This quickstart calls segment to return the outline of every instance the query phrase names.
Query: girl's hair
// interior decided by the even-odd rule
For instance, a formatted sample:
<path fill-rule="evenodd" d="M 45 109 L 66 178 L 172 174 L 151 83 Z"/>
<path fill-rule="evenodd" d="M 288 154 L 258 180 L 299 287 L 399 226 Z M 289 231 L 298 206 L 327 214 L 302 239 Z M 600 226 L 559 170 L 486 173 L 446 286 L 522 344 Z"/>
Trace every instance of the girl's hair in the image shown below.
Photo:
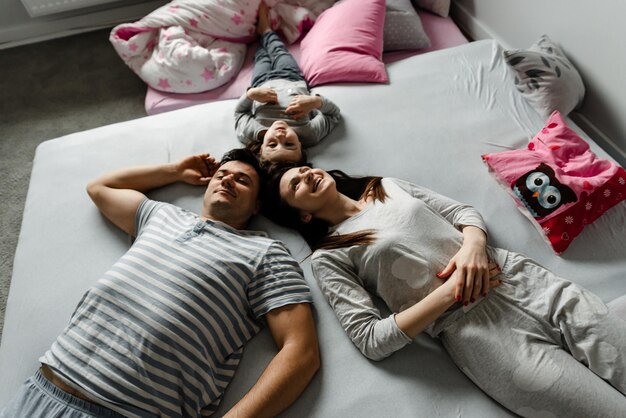
<path fill-rule="evenodd" d="M 245 146 L 245 148 L 251 151 L 256 157 L 260 165 L 264 170 L 268 170 L 273 163 L 271 161 L 265 160 L 261 157 L 261 147 L 263 143 L 263 137 L 251 139 Z M 300 160 L 294 163 L 298 166 L 302 166 L 307 164 L 307 155 L 304 149 L 301 146 L 301 156 Z"/>
<path fill-rule="evenodd" d="M 329 235 L 330 224 L 323 220 L 316 218 L 307 223 L 302 221 L 298 210 L 289 206 L 280 196 L 280 181 L 283 175 L 290 169 L 303 166 L 289 161 L 270 164 L 266 178 L 264 197 L 268 198 L 262 204 L 262 213 L 271 220 L 281 225 L 295 229 L 299 231 L 312 249 L 331 249 L 359 245 L 368 245 L 375 241 L 375 230 L 365 230 L 347 234 Z M 356 201 L 368 195 L 374 199 L 383 202 L 387 196 L 381 183 L 382 177 L 367 176 L 363 177 L 352 177 L 339 170 L 332 170 L 327 173 L 332 176 L 336 182 L 337 191 Z"/>

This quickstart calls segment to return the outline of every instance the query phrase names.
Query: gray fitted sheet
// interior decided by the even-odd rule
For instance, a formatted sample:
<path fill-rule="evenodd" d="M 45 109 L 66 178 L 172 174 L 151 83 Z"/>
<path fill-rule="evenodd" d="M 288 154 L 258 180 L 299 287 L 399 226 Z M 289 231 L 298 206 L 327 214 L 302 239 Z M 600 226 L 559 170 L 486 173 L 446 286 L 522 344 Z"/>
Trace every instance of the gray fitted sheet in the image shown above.
<path fill-rule="evenodd" d="M 492 244 L 528 254 L 556 272 L 596 292 L 606 303 L 626 294 L 626 205 L 624 201 L 588 227 L 562 256 L 556 256 L 487 171 L 479 155 L 500 149 L 486 142 L 519 148 L 542 127 L 543 121 L 516 92 L 501 56 L 501 49 L 494 41 L 480 41 L 407 59 L 388 65 L 390 85 L 339 85 L 319 87 L 314 91 L 332 98 L 342 109 L 343 121 L 324 142 L 308 153 L 314 163 L 323 168 L 340 168 L 349 173 L 400 177 L 475 206 L 486 218 Z M 15 262 L 0 353 L 0 408 L 15 392 L 20 384 L 38 368 L 38 358 L 62 331 L 82 293 L 128 248 L 130 240 L 101 216 L 84 191 L 88 180 L 106 171 L 130 165 L 175 161 L 191 153 L 210 152 L 216 155 L 239 145 L 234 138 L 233 117 L 234 100 L 206 104 L 65 136 L 41 144 L 37 149 Z M 429 416 L 499 417 L 514 416 L 483 393 L 458 370 L 438 342 L 422 334 L 414 343 L 380 363 L 365 359 L 347 338 L 312 278 L 304 241 L 296 234 L 258 218 L 253 225 L 285 241 L 296 258 L 301 261 L 313 292 L 323 366 L 303 395 L 283 416 L 291 417 L 380 417 Z M 226 392 L 218 416 L 235 403 L 252 385 L 276 351 L 269 333 L 265 330 L 250 342 L 235 378 Z M 165 200 L 199 212 L 203 189 L 176 184 L 153 192 L 150 197 Z M 599 156 L 607 156 L 583 133 Z"/>

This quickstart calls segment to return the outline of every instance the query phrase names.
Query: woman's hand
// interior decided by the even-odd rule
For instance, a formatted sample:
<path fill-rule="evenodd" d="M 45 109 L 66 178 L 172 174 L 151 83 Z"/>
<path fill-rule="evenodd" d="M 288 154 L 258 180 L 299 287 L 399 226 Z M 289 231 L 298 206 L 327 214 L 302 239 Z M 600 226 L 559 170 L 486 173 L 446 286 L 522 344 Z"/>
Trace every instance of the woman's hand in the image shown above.
<path fill-rule="evenodd" d="M 176 164 L 176 170 L 181 181 L 193 185 L 204 185 L 208 184 L 211 178 L 218 168 L 219 164 L 209 153 L 205 154 L 192 155 L 183 159 Z"/>
<path fill-rule="evenodd" d="M 449 262 L 447 266 L 436 276 L 451 282 L 448 286 L 453 286 L 455 300 L 462 301 L 464 305 L 474 302 L 481 295 L 486 296 L 491 288 L 496 286 L 498 283 L 491 283 L 491 270 L 486 252 L 486 235 L 481 229 L 471 226 L 467 226 L 463 228 L 464 241 L 462 247 Z"/>
<path fill-rule="evenodd" d="M 313 110 L 321 107 L 322 103 L 322 98 L 319 96 L 297 95 L 293 97 L 293 98 L 286 109 L 285 112 L 296 120 L 307 114 Z"/>
<path fill-rule="evenodd" d="M 262 87 L 255 87 L 247 90 L 246 96 L 251 100 L 257 101 L 261 103 L 265 103 L 276 104 L 278 99 L 276 91 L 270 88 Z"/>
<path fill-rule="evenodd" d="M 483 297 L 488 295 L 488 291 L 500 285 L 502 281 L 494 278 L 501 273 L 500 267 L 494 262 L 489 262 L 488 267 L 488 278 L 485 285 L 485 282 L 475 281 L 474 286 L 470 293 L 472 296 L 468 301 L 464 299 L 464 295 L 468 289 L 465 279 L 459 270 L 455 270 L 448 278 L 439 275 L 437 276 L 447 281 L 443 286 L 447 286 L 456 301 L 463 301 L 464 306 L 475 301 L 479 296 L 474 296 L 473 290 L 477 288 L 476 286 L 479 282 Z M 475 294 L 480 295 L 480 292 Z"/>
<path fill-rule="evenodd" d="M 454 304 L 454 300 L 460 301 L 464 286 L 464 279 L 459 270 L 454 270 L 449 278 L 444 278 L 446 282 L 417 303 L 405 310 L 394 315 L 394 318 L 399 328 L 410 337 L 414 338 L 448 309 Z M 493 288 L 501 284 L 501 280 L 495 278 L 501 271 L 496 263 L 491 262 L 488 264 L 489 272 L 488 288 Z"/>

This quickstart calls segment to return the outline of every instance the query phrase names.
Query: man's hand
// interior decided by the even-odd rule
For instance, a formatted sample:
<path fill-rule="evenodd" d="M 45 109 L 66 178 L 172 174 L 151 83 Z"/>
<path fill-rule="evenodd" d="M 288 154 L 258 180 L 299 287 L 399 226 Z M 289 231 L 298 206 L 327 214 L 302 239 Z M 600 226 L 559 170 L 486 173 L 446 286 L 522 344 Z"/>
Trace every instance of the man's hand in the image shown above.
<path fill-rule="evenodd" d="M 322 105 L 322 99 L 320 96 L 298 95 L 293 97 L 293 98 L 286 109 L 285 112 L 296 120 L 302 117 L 312 111 L 312 110 L 320 108 Z"/>
<path fill-rule="evenodd" d="M 194 155 L 184 158 L 176 164 L 176 169 L 180 177 L 180 181 L 193 185 L 207 185 L 212 177 L 219 167 L 219 163 L 210 154 L 206 153 L 204 154 Z"/>
<path fill-rule="evenodd" d="M 261 103 L 265 103 L 276 104 L 278 99 L 276 91 L 270 88 L 262 87 L 255 87 L 248 89 L 247 94 L 246 92 L 247 97 L 251 100 L 257 101 Z"/>

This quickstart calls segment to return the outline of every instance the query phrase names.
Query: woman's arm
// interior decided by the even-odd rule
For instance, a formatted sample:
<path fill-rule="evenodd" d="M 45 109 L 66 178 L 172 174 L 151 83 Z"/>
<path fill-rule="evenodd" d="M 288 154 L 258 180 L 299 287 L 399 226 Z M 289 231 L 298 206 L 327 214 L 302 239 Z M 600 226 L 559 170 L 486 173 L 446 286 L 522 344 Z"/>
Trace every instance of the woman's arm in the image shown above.
<path fill-rule="evenodd" d="M 453 273 L 461 276 L 456 282 L 454 295 L 457 301 L 462 301 L 464 305 L 475 302 L 481 295 L 486 297 L 490 289 L 489 282 L 489 262 L 486 251 L 486 235 L 483 230 L 474 226 L 462 226 L 463 238 L 463 243 L 460 250 L 452 257 L 442 272 L 438 273 L 437 277 L 444 279 L 448 279 Z"/>
<path fill-rule="evenodd" d="M 423 299 L 404 311 L 383 319 L 379 310 L 375 307 L 372 296 L 364 287 L 347 255 L 340 250 L 315 252 L 312 263 L 314 275 L 322 291 L 347 334 L 363 355 L 373 360 L 381 360 L 407 345 L 457 301 L 455 294 L 458 282 L 462 280 L 461 275 L 456 272 L 443 284 Z M 489 286 L 493 288 L 501 283 L 492 279 L 500 272 L 496 265 L 491 264 Z"/>
<path fill-rule="evenodd" d="M 402 180 L 396 179 L 392 179 L 393 182 L 412 196 L 423 201 L 433 210 L 438 213 L 459 230 L 464 226 L 471 225 L 481 229 L 486 233 L 487 229 L 481 214 L 471 205 L 461 203 L 448 197 L 435 192 L 427 188 Z"/>
<path fill-rule="evenodd" d="M 423 299 L 409 308 L 395 315 L 395 319 L 398 326 L 409 337 L 414 338 L 428 327 L 433 322 L 457 301 L 461 300 L 459 294 L 464 288 L 463 283 L 464 279 L 459 271 L 455 271 L 446 281 L 443 285 L 437 288 Z M 500 273 L 500 268 L 494 263 L 490 263 L 487 278 L 487 288 L 494 288 L 502 283 L 494 278 Z"/>
<path fill-rule="evenodd" d="M 382 318 L 380 312 L 375 306 L 371 295 L 364 287 L 349 259 L 341 250 L 315 252 L 312 259 L 312 266 L 315 277 L 323 293 L 336 315 L 341 325 L 351 340 L 366 357 L 373 360 L 381 360 L 413 341 L 399 329 L 392 315 L 386 318 Z"/>

